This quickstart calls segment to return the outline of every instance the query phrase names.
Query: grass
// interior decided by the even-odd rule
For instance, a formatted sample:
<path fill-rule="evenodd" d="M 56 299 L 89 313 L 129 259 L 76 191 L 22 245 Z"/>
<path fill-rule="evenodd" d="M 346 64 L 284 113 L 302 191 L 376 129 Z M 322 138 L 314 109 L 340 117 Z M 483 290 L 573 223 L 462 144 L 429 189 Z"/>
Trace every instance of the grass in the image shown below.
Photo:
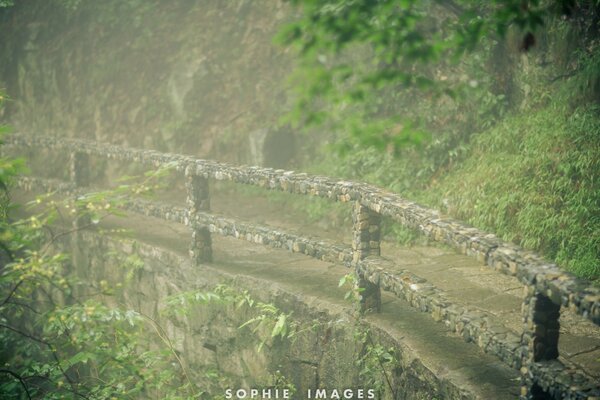
<path fill-rule="evenodd" d="M 600 106 L 591 106 L 572 109 L 562 103 L 554 102 L 537 108 L 505 117 L 499 124 L 475 136 L 465 150 L 465 158 L 443 173 L 439 174 L 426 185 L 416 177 L 409 175 L 414 171 L 403 168 L 405 161 L 394 162 L 385 155 L 364 150 L 355 156 L 364 158 L 371 164 L 354 161 L 362 170 L 348 162 L 340 169 L 331 166 L 341 161 L 332 155 L 312 167 L 312 172 L 322 173 L 328 169 L 330 175 L 370 182 L 389 189 L 431 207 L 439 209 L 456 218 L 509 241 L 538 252 L 579 276 L 596 281 L 600 279 L 600 153 Z M 348 205 L 332 203 L 322 199 L 306 198 L 268 191 L 269 200 L 276 206 L 293 210 L 304 215 L 308 221 L 328 221 L 336 226 L 349 223 Z M 384 220 L 384 236 L 401 244 L 410 244 L 418 240 L 419 236 L 398 224 Z M 265 195 L 265 190 L 250 187 L 241 189 L 246 195 Z"/>
<path fill-rule="evenodd" d="M 505 240 L 511 241 L 530 249 L 537 250 L 579 276 L 594 280 L 600 279 L 600 133 L 599 106 L 592 106 L 571 111 L 553 104 L 537 110 L 504 119 L 502 123 L 476 137 L 471 144 L 470 155 L 459 166 L 437 181 L 433 187 L 418 194 L 418 199 L 434 207 L 443 208 L 450 214 L 482 229 L 494 232 Z"/>

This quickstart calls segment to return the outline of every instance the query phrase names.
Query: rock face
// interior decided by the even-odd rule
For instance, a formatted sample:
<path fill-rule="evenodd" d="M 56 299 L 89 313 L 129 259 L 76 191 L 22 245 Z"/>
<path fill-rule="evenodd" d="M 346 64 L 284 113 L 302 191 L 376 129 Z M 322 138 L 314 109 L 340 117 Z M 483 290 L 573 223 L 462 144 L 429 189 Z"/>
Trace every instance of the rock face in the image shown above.
<path fill-rule="evenodd" d="M 295 135 L 289 128 L 283 129 L 266 129 L 264 128 L 253 131 L 248 135 L 249 149 L 249 157 L 246 164 L 276 168 L 284 168 L 289 165 L 290 160 L 294 157 L 295 149 Z"/>
<path fill-rule="evenodd" d="M 273 44 L 273 36 L 291 15 L 289 6 L 280 1 L 143 1 L 81 1 L 75 10 L 64 9 L 60 2 L 24 0 L 12 7 L 0 10 L 0 35 L 3 39 L 0 45 L 0 87 L 5 88 L 12 100 L 7 106 L 6 116 L 18 132 L 66 137 L 86 138 L 105 142 L 187 154 L 239 163 L 257 163 L 268 166 L 284 167 L 290 157 L 290 135 L 272 128 L 287 105 L 282 85 L 291 65 L 285 49 Z M 251 152 L 256 139 L 248 134 L 261 130 L 268 133 L 256 152 Z"/>

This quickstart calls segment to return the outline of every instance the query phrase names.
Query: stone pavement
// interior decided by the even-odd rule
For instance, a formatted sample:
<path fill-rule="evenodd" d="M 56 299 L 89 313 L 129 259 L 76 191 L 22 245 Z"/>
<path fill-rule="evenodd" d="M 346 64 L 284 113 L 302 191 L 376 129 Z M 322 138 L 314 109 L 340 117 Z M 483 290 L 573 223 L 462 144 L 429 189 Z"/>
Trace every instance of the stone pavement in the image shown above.
<path fill-rule="evenodd" d="M 519 372 L 456 335 L 457 327 L 437 323 L 426 314 L 418 312 L 401 299 L 384 292 L 382 313 L 368 315 L 367 319 L 394 337 L 411 351 L 402 353 L 415 358 L 429 371 L 442 381 L 446 380 L 475 398 L 514 398 L 518 396 Z M 521 306 L 524 286 L 515 278 L 497 273 L 474 259 L 439 246 L 424 246 L 404 247 L 383 241 L 381 247 L 382 256 L 392 260 L 399 271 L 409 271 L 442 292 L 453 305 L 467 310 L 467 317 L 479 324 L 494 326 L 494 332 L 503 337 L 509 336 L 518 337 L 522 329 Z M 337 288 L 338 279 L 350 270 L 342 266 L 312 259 L 308 257 L 237 240 L 213 235 L 215 262 L 211 267 L 234 275 L 249 276 L 263 280 L 266 285 L 277 285 L 289 291 L 322 303 L 343 306 L 343 291 Z M 230 196 L 213 195 L 212 208 L 215 212 L 291 231 L 303 232 L 344 243 L 350 243 L 351 228 L 321 223 L 312 224 L 294 209 L 276 207 L 261 196 L 235 200 Z M 584 371 L 592 381 L 600 381 L 600 328 L 563 308 L 559 349 L 561 361 Z M 189 228 L 183 225 L 131 214 L 128 218 L 115 220 L 109 223 L 130 228 L 142 241 L 186 255 L 190 236 Z M 466 333 L 460 336 L 472 340 Z"/>
<path fill-rule="evenodd" d="M 382 293 L 383 307 L 381 313 L 367 315 L 366 319 L 372 326 L 371 330 L 383 332 L 394 340 L 398 349 L 397 356 L 402 367 L 411 369 L 430 386 L 439 387 L 436 398 L 463 399 L 514 399 L 518 397 L 520 376 L 519 372 L 448 331 L 444 325 L 434 321 L 426 314 L 419 312 L 397 297 L 387 293 Z M 218 271 L 246 288 L 246 282 L 255 282 L 266 291 L 283 292 L 288 293 L 311 308 L 327 314 L 339 324 L 351 326 L 354 306 L 343 298 L 347 288 L 338 288 L 339 279 L 352 270 L 339 264 L 326 262 L 282 249 L 275 249 L 228 237 L 213 236 L 213 263 L 197 266 L 208 272 Z M 136 239 L 146 244 L 176 252 L 183 258 L 187 257 L 189 234 L 188 227 L 152 218 L 133 215 L 125 219 L 113 218 L 105 223 L 106 228 L 129 228 Z"/>
<path fill-rule="evenodd" d="M 436 244 L 410 247 L 396 245 L 388 240 L 381 243 L 381 256 L 392 260 L 399 270 L 407 270 L 424 279 L 442 291 L 452 304 L 481 313 L 485 319 L 484 323 L 502 327 L 518 336 L 522 330 L 522 315 L 521 310 L 524 288 L 517 278 L 496 272 L 473 258 L 458 254 L 453 250 Z M 350 243 L 351 227 L 330 227 L 322 223 L 311 223 L 301 217 L 298 211 L 287 209 L 277 209 L 265 198 L 254 198 L 250 200 L 233 201 L 228 195 L 213 202 L 215 211 L 248 219 L 256 220 L 271 226 L 311 233 L 321 237 L 343 242 Z M 559 359 L 567 365 L 571 365 L 584 371 L 592 378 L 600 382 L 600 328 L 584 318 L 563 307 L 561 311 L 560 324 Z"/>

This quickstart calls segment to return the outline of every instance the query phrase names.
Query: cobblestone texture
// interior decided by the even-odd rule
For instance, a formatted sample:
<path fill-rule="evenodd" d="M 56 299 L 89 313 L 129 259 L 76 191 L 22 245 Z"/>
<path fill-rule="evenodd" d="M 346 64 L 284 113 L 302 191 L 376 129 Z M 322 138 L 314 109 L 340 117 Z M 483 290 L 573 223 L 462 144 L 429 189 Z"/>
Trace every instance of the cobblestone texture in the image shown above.
<path fill-rule="evenodd" d="M 558 320 L 560 307 L 567 307 L 600 326 L 600 289 L 560 269 L 534 253 L 451 219 L 440 216 L 437 211 L 428 209 L 371 185 L 288 171 L 246 166 L 236 166 L 179 155 L 72 140 L 67 141 L 48 137 L 14 136 L 6 141 L 12 145 L 37 146 L 70 151 L 73 169 L 71 176 L 75 183 L 81 185 L 85 169 L 86 155 L 95 155 L 124 161 L 139 162 L 156 167 L 169 166 L 185 174 L 188 193 L 188 210 L 135 199 L 126 204 L 126 208 L 139 213 L 189 225 L 192 229 L 191 257 L 197 262 L 210 260 L 210 233 L 216 233 L 305 254 L 325 261 L 338 262 L 354 267 L 359 277 L 359 283 L 375 300 L 373 308 L 378 309 L 379 287 L 404 299 L 414 307 L 447 325 L 449 329 L 522 372 L 522 398 L 542 399 L 551 396 L 569 399 L 587 399 L 600 398 L 600 387 L 580 372 L 568 369 L 557 360 Z M 464 254 L 472 256 L 499 272 L 517 277 L 525 286 L 523 309 L 524 332 L 519 336 L 501 326 L 494 326 L 483 312 L 450 304 L 442 291 L 423 279 L 407 271 L 390 273 L 392 262 L 379 256 L 379 221 L 383 214 L 406 226 L 417 229 L 433 240 L 449 245 Z M 208 179 L 224 180 L 297 194 L 317 196 L 337 201 L 354 203 L 354 231 L 352 247 L 209 214 Z M 28 178 L 20 182 L 21 187 L 76 192 L 76 185 Z"/>

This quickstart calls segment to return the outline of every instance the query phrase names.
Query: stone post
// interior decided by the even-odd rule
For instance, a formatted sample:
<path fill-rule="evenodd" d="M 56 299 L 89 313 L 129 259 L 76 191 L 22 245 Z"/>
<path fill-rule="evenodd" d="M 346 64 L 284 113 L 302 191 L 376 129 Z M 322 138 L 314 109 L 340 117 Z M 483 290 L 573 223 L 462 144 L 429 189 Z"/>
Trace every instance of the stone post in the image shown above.
<path fill-rule="evenodd" d="M 70 155 L 70 163 L 69 170 L 71 182 L 77 187 L 83 187 L 89 185 L 90 175 L 90 167 L 89 158 L 88 154 L 80 152 L 72 152 Z"/>
<path fill-rule="evenodd" d="M 522 338 L 522 362 L 521 371 L 522 375 L 521 392 L 521 400 L 541 400 L 549 398 L 549 394 L 544 391 L 538 384 L 534 382 L 531 370 L 531 365 L 536 362 L 558 359 L 558 352 L 560 305 L 555 304 L 546 296 L 542 294 L 533 286 L 527 286 L 524 300 L 522 306 L 523 320 L 524 324 Z"/>
<path fill-rule="evenodd" d="M 353 261 L 358 287 L 361 292 L 360 311 L 374 310 L 378 312 L 381 310 L 381 294 L 379 285 L 373 283 L 368 280 L 360 270 L 360 262 L 370 255 L 380 255 L 380 215 L 361 204 L 360 201 L 356 201 L 353 207 L 353 237 L 352 241 L 353 257 Z"/>
<path fill-rule="evenodd" d="M 188 223 L 192 230 L 192 239 L 189 249 L 189 253 L 193 263 L 197 265 L 203 262 L 208 262 L 212 261 L 212 253 L 211 238 L 209 230 L 207 226 L 200 226 L 195 218 L 199 212 L 210 210 L 210 197 L 208 179 L 192 174 L 189 167 L 185 170 L 185 178 L 187 193 Z"/>
<path fill-rule="evenodd" d="M 71 182 L 73 183 L 76 189 L 87 186 L 89 185 L 90 177 L 90 168 L 89 155 L 85 153 L 75 151 L 70 153 L 69 164 L 69 173 Z M 75 218 L 73 222 L 74 229 L 79 229 L 90 225 L 90 220 L 89 215 L 83 215 L 85 211 L 85 207 L 77 207 Z M 77 198 L 74 198 L 76 203 Z"/>

